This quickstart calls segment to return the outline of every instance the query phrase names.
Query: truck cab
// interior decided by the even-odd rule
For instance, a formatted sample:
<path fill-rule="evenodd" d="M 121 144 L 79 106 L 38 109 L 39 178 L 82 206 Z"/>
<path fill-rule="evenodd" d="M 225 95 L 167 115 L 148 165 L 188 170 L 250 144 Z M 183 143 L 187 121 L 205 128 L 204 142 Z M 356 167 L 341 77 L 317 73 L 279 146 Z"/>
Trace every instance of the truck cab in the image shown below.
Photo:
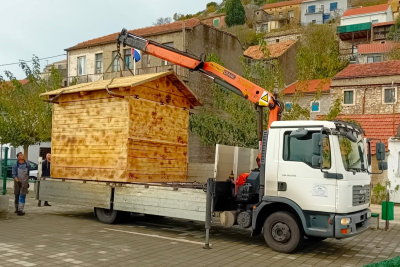
<path fill-rule="evenodd" d="M 286 253 L 296 250 L 301 244 L 304 237 L 313 240 L 322 240 L 326 238 L 335 238 L 339 239 L 353 236 L 361 233 L 369 228 L 371 212 L 368 208 L 370 203 L 371 164 L 370 155 L 371 140 L 363 138 L 365 134 L 361 127 L 344 121 L 280 121 L 273 122 L 269 130 L 264 132 L 261 153 L 261 159 L 260 168 L 253 171 L 248 177 L 251 181 L 255 174 L 259 174 L 259 186 L 250 187 L 259 190 L 257 204 L 254 198 L 241 198 L 242 203 L 238 205 L 237 219 L 240 226 L 241 212 L 251 213 L 251 221 L 252 235 L 263 234 L 267 243 L 273 250 Z M 385 149 L 383 143 L 377 143 L 377 158 L 381 161 L 379 167 L 382 172 L 385 168 L 384 153 Z M 243 199 L 253 199 L 253 203 L 244 203 Z M 243 186 L 249 187 L 248 182 L 243 182 Z"/>

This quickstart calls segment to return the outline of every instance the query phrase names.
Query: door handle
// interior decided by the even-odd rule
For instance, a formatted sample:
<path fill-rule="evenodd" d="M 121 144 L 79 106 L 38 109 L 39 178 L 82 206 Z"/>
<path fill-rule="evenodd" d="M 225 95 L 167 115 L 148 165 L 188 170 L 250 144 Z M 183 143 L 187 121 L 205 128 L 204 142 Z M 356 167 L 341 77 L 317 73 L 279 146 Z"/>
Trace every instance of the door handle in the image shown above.
<path fill-rule="evenodd" d="M 278 182 L 278 191 L 286 191 L 287 190 L 287 186 L 286 182 Z"/>

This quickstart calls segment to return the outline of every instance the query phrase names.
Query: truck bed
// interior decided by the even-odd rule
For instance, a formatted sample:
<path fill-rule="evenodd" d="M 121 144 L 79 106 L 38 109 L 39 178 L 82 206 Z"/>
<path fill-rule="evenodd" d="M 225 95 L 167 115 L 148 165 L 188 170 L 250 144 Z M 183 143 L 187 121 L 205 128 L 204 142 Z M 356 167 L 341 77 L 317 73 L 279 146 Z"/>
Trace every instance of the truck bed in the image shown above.
<path fill-rule="evenodd" d="M 109 209 L 148 214 L 200 221 L 205 221 L 206 207 L 206 194 L 203 190 L 204 184 L 200 183 L 116 183 L 61 179 L 43 178 L 39 181 L 37 193 L 37 198 L 41 200 Z"/>

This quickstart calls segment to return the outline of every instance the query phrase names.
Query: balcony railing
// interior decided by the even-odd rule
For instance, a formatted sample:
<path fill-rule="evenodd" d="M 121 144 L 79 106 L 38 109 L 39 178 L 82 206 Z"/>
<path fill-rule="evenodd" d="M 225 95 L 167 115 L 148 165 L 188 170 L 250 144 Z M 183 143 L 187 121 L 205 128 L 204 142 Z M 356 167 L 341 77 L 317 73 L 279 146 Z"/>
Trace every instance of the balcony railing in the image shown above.
<path fill-rule="evenodd" d="M 100 80 L 109 80 L 113 78 L 132 76 L 132 73 L 128 70 L 123 70 L 121 71 L 117 71 L 104 73 L 92 74 L 73 76 L 68 77 L 68 86 L 76 84 L 86 83 L 90 82 L 94 82 Z M 188 71 L 184 68 L 180 67 L 176 65 L 164 65 L 162 66 L 157 66 L 142 68 L 137 68 L 134 75 L 139 75 L 155 73 L 165 72 L 173 70 L 182 80 L 188 78 Z M 122 72 L 122 77 L 121 75 Z"/>
<path fill-rule="evenodd" d="M 306 15 L 312 14 L 323 13 L 324 13 L 324 9 L 320 8 L 317 8 L 313 10 L 306 9 Z"/>

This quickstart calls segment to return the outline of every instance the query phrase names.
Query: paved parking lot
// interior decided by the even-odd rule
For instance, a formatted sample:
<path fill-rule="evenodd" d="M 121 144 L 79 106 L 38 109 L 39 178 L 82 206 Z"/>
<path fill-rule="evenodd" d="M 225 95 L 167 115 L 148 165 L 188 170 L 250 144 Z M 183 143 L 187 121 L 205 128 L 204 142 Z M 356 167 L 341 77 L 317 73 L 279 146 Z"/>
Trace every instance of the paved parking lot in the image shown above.
<path fill-rule="evenodd" d="M 9 220 L 0 221 L 0 266 L 157 266 L 363 266 L 372 262 L 377 262 L 400 255 L 400 225 L 392 224 L 389 231 L 379 230 L 370 230 L 357 237 L 341 240 L 328 240 L 317 243 L 306 242 L 304 248 L 295 254 L 287 255 L 274 252 L 268 248 L 262 237 L 250 238 L 249 232 L 238 229 L 225 229 L 219 226 L 212 227 L 211 236 L 212 250 L 203 250 L 203 245 L 205 234 L 201 223 L 165 218 L 151 221 L 141 216 L 132 216 L 129 221 L 116 225 L 101 224 L 94 218 L 92 209 L 84 207 L 52 203 L 53 207 L 37 207 L 34 199 L 28 199 L 25 216 L 19 217 L 12 213 Z M 10 209 L 14 206 L 10 201 Z"/>

